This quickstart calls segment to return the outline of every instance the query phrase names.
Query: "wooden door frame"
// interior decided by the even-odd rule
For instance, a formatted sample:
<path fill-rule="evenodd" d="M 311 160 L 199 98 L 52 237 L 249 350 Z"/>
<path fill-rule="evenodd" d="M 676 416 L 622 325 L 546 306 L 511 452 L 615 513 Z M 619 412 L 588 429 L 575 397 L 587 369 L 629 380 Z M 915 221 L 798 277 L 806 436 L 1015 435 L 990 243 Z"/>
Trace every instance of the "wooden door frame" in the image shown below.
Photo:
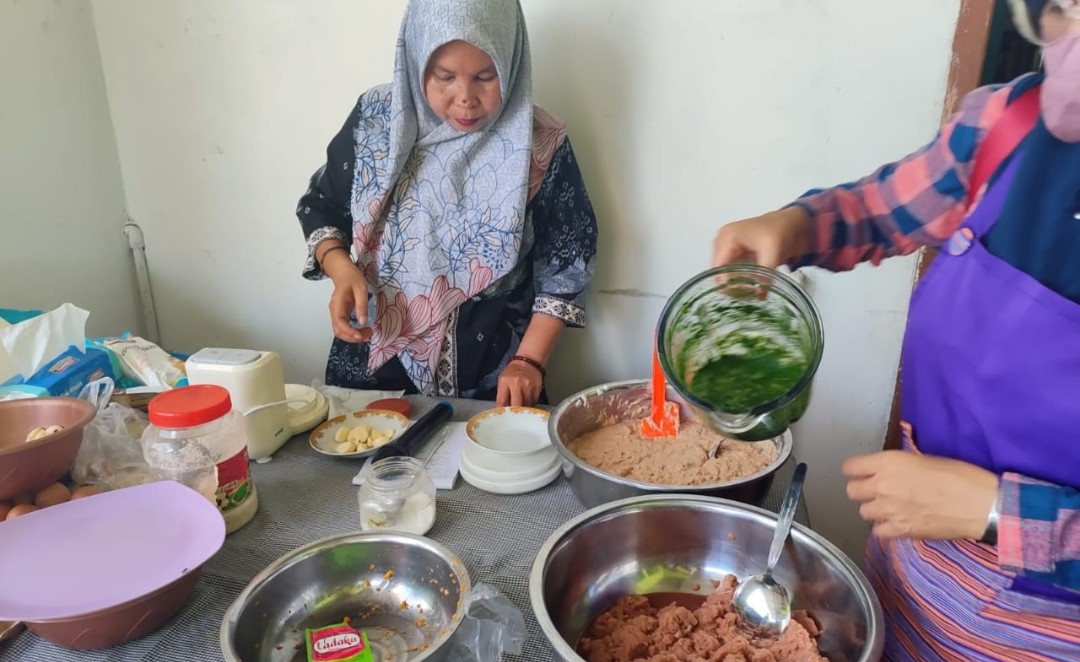
<path fill-rule="evenodd" d="M 942 121 L 954 114 L 965 95 L 980 86 L 991 25 L 995 9 L 995 0 L 961 0 L 959 15 L 951 52 L 951 61 L 943 109 Z M 886 432 L 885 449 L 895 449 L 900 447 L 900 397 L 902 376 L 898 370 L 890 418 Z M 931 249 L 924 249 L 920 254 L 915 280 L 916 283 L 925 273 L 937 252 Z"/>

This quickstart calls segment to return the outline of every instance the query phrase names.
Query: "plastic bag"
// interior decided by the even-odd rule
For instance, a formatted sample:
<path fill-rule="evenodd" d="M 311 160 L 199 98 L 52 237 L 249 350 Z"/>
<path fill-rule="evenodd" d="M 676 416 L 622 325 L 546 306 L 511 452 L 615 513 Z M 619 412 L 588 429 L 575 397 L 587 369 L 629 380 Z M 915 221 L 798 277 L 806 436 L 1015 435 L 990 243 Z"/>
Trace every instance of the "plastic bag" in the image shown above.
<path fill-rule="evenodd" d="M 495 588 L 484 584 L 477 584 L 464 598 L 465 614 L 453 638 L 447 660 L 451 662 L 500 662 L 504 654 L 521 655 L 527 632 L 524 617 L 521 611 Z"/>
<path fill-rule="evenodd" d="M 319 380 L 313 380 L 311 387 L 327 399 L 329 408 L 328 417 L 331 418 L 363 410 L 370 404 L 378 400 L 390 398 L 401 398 L 405 391 L 357 390 L 331 386 L 325 384 Z"/>
<path fill-rule="evenodd" d="M 117 356 L 124 376 L 147 386 L 162 390 L 167 390 L 187 384 L 185 367 L 183 362 L 167 353 L 156 344 L 142 338 L 125 333 L 120 338 L 106 338 L 96 339 L 94 343 L 107 349 Z"/>
<path fill-rule="evenodd" d="M 84 387 L 79 397 L 90 402 L 98 409 L 97 415 L 84 431 L 84 439 L 72 470 L 72 477 L 76 483 L 98 485 L 106 489 L 114 489 L 151 481 L 149 469 L 144 460 L 140 440 L 148 422 L 144 414 L 132 408 L 110 401 L 114 387 L 113 380 L 106 378 L 91 383 Z"/>

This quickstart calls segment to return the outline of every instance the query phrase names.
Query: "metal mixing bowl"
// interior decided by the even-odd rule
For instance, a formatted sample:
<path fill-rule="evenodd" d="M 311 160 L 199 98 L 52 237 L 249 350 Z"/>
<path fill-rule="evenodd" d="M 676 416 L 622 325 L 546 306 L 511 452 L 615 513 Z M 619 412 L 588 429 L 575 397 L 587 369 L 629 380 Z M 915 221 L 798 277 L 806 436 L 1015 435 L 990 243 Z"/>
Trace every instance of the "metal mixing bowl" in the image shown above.
<path fill-rule="evenodd" d="M 589 624 L 621 596 L 654 593 L 710 593 L 713 581 L 732 573 L 740 579 L 763 572 L 777 517 L 762 509 L 735 502 L 707 497 L 670 495 L 627 499 L 585 512 L 556 531 L 539 550 L 530 575 L 530 603 L 543 632 L 561 660 L 568 662 L 582 662 L 574 649 Z M 832 662 L 871 662 L 881 659 L 884 633 L 882 609 L 865 576 L 839 549 L 805 527 L 795 523 L 774 577 L 792 590 L 795 609 L 807 609 L 823 629 L 818 642 L 822 653 Z"/>
<path fill-rule="evenodd" d="M 583 461 L 568 449 L 567 444 L 585 434 L 597 429 L 620 421 L 641 419 L 649 415 L 651 408 L 650 386 L 648 380 L 634 380 L 598 385 L 565 399 L 550 416 L 548 428 L 552 443 L 563 459 L 564 471 L 577 498 L 587 507 L 594 507 L 620 499 L 643 495 L 680 493 L 722 497 L 750 503 L 758 502 L 769 491 L 775 471 L 791 456 L 792 436 L 788 431 L 777 438 L 756 443 L 775 444 L 779 455 L 771 464 L 757 473 L 726 482 L 696 485 L 662 485 L 637 481 L 605 472 Z M 690 407 L 680 406 L 683 420 L 693 420 L 695 415 Z M 669 400 L 679 401 L 673 391 L 669 391 Z"/>
<path fill-rule="evenodd" d="M 227 610 L 219 633 L 222 652 L 228 662 L 301 662 L 306 660 L 305 628 L 323 627 L 351 618 L 351 625 L 369 634 L 375 661 L 435 662 L 445 658 L 449 641 L 462 620 L 461 599 L 471 588 L 469 574 L 460 560 L 446 548 L 426 538 L 400 533 L 357 533 L 321 540 L 285 555 L 256 576 Z"/>

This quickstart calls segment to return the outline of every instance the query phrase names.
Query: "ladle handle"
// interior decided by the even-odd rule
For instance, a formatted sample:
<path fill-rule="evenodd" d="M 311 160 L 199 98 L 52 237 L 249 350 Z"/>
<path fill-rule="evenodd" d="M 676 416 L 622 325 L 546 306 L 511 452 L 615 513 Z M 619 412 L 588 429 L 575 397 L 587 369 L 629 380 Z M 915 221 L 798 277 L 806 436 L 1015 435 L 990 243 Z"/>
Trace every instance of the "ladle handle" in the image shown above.
<path fill-rule="evenodd" d="M 778 520 L 769 554 L 766 573 L 771 575 L 780 557 L 789 534 L 800 499 L 808 465 L 804 463 L 799 463 L 794 471 L 787 494 L 778 515 Z"/>

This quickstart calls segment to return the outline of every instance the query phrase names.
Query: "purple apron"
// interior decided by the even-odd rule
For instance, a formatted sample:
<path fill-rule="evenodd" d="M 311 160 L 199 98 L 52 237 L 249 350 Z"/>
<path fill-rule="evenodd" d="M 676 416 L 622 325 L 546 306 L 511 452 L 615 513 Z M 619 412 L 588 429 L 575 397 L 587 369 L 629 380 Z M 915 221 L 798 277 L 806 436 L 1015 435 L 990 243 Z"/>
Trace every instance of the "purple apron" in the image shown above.
<path fill-rule="evenodd" d="M 1075 485 L 1080 471 L 1080 306 L 988 252 L 980 240 L 996 223 L 1023 155 L 1015 157 L 962 226 L 947 243 L 913 294 L 903 349 L 902 408 L 908 450 L 969 462 L 998 473 L 1014 472 L 1064 485 Z M 1040 582 L 1006 576 L 998 570 L 993 548 L 968 541 L 883 541 L 872 537 L 868 550 L 868 571 L 887 612 L 887 655 L 888 659 L 947 660 L 1015 659 L 1015 650 L 1040 651 L 1028 659 L 1080 659 L 1080 624 L 1073 635 L 1059 636 L 1058 629 L 1080 617 L 1077 595 Z"/>
<path fill-rule="evenodd" d="M 996 222 L 1021 159 L 1018 154 L 958 232 L 949 241 L 913 294 L 903 349 L 902 411 L 904 420 L 912 426 L 916 442 L 923 453 L 963 460 L 998 473 L 1015 472 L 1061 485 L 1074 485 L 1080 475 L 1080 334 L 1080 306 L 988 252 L 980 240 Z"/>

